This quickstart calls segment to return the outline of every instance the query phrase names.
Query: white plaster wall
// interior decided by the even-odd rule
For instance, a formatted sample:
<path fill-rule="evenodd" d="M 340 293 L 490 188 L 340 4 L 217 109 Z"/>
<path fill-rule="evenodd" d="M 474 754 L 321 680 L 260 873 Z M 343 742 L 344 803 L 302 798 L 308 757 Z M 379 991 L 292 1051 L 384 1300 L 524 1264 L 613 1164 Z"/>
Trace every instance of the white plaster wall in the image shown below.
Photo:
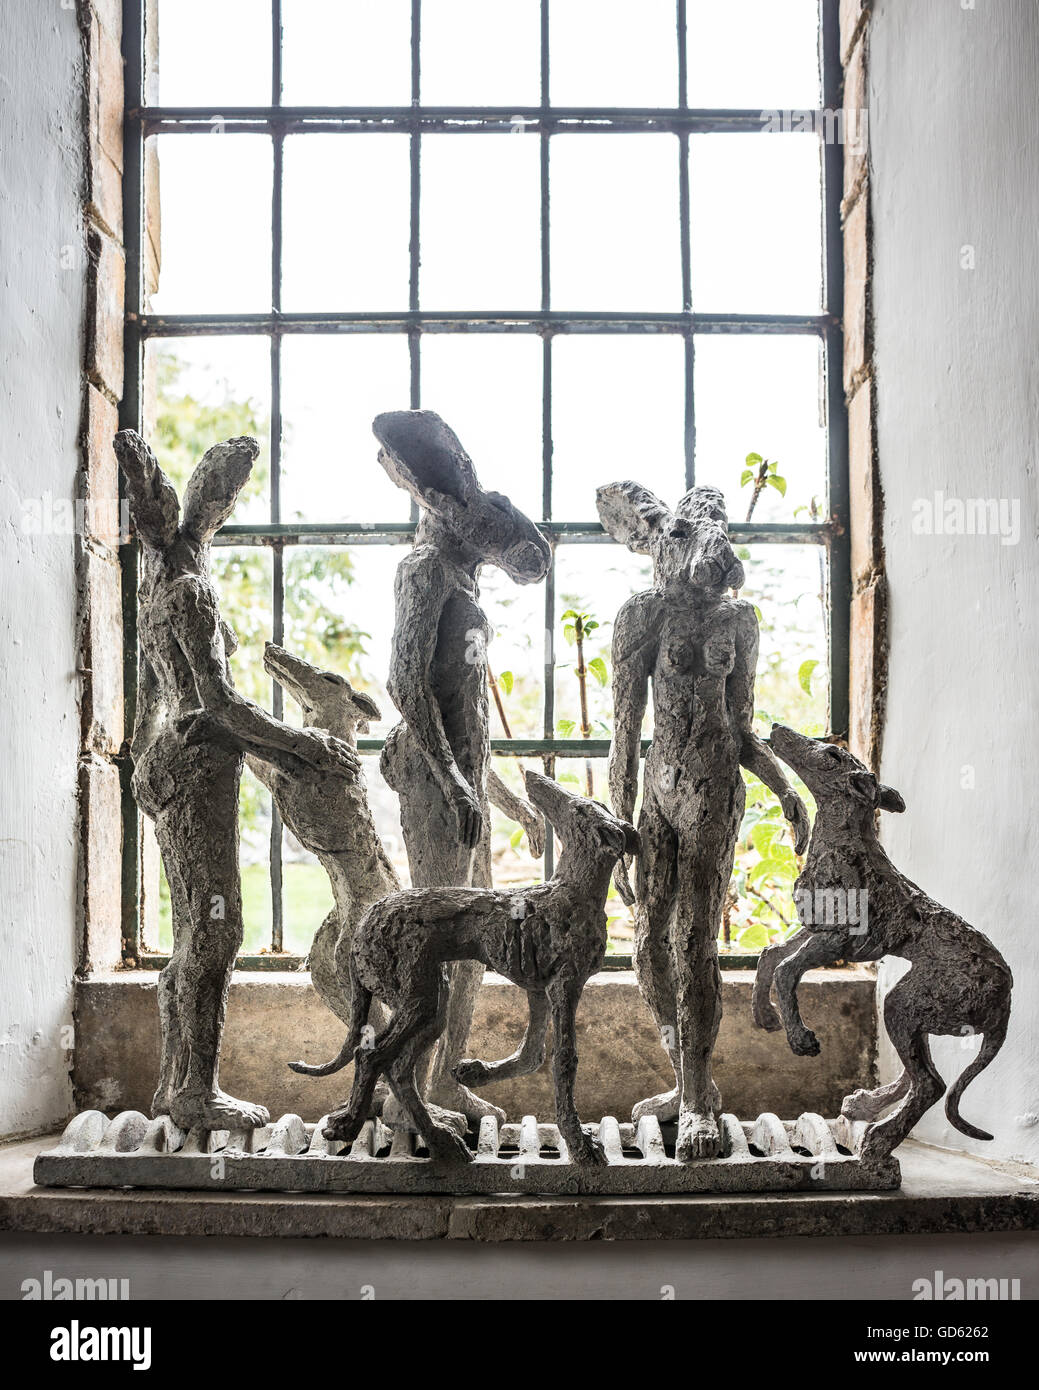
<path fill-rule="evenodd" d="M 72 1108 L 63 1027 L 71 1022 L 71 981 L 76 959 L 76 819 L 77 701 L 76 697 L 74 536 L 26 534 L 22 529 L 23 503 L 30 498 L 72 499 L 74 493 L 80 402 L 80 365 L 85 276 L 80 215 L 82 60 L 75 14 L 57 1 L 15 0 L 6 10 L 0 53 L 0 505 L 0 701 L 2 735 L 0 769 L 0 1134 L 28 1132 L 59 1122 Z"/>
<path fill-rule="evenodd" d="M 884 840 L 896 863 L 926 890 L 989 935 L 1006 955 L 1015 976 L 1014 1015 L 1005 1050 L 965 1094 L 961 1113 L 996 1136 L 993 1144 L 968 1140 L 949 1127 L 939 1105 L 917 1129 L 920 1138 L 998 1158 L 1039 1159 L 1039 884 L 1039 664 L 1036 464 L 1039 417 L 1039 117 L 1039 10 L 1033 0 L 912 0 L 877 0 L 871 29 L 870 120 L 874 229 L 874 289 L 880 464 L 885 496 L 885 546 L 891 596 L 890 679 L 882 774 L 906 796 L 907 815 L 885 817 Z M 1003 545 L 997 537 L 914 535 L 913 503 L 939 490 L 949 497 L 1019 500 L 1020 536 L 1017 545 Z M 975 1053 L 972 1041 L 945 1040 L 934 1043 L 935 1062 L 948 1079 L 958 1074 Z M 974 269 L 960 268 L 968 246 L 973 248 Z"/>

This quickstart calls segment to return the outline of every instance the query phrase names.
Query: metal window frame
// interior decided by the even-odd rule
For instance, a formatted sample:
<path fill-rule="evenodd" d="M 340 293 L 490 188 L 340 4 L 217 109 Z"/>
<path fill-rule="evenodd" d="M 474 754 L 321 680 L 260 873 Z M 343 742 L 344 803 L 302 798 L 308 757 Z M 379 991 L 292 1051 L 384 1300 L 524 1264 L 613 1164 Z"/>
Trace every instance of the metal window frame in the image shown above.
<path fill-rule="evenodd" d="M 209 134 L 214 118 L 210 109 L 145 105 L 145 0 L 123 0 L 123 54 L 125 62 L 124 213 L 126 263 L 125 384 L 120 426 L 141 429 L 144 345 L 151 338 L 248 334 L 267 337 L 270 345 L 271 434 L 270 445 L 271 519 L 267 525 L 224 526 L 215 544 L 268 547 L 273 559 L 273 641 L 282 642 L 284 625 L 284 548 L 300 544 L 407 544 L 415 533 L 416 513 L 408 523 L 288 523 L 281 521 L 281 345 L 286 334 L 400 333 L 409 339 L 410 408 L 421 404 L 421 338 L 438 333 L 526 333 L 541 336 L 543 347 L 542 440 L 543 518 L 539 523 L 553 544 L 612 543 L 597 522 L 552 519 L 552 344 L 559 334 L 675 334 L 684 340 L 685 487 L 695 484 L 695 339 L 706 334 L 813 335 L 823 344 L 827 433 L 828 518 L 816 524 L 732 524 L 729 531 L 739 543 L 816 544 L 828 552 L 829 719 L 832 730 L 847 731 L 849 703 L 850 577 L 847 419 L 842 384 L 843 255 L 840 212 L 843 148 L 837 141 L 822 142 L 823 311 L 811 316 L 697 313 L 693 310 L 688 149 L 690 134 L 748 132 L 770 135 L 759 111 L 690 108 L 687 101 L 686 0 L 675 0 L 679 98 L 674 108 L 552 107 L 550 100 L 550 0 L 540 0 L 541 101 L 537 107 L 421 106 L 421 0 L 411 0 L 411 106 L 405 107 L 282 105 L 282 2 L 271 0 L 272 84 L 270 107 L 225 107 L 220 116 L 222 131 L 267 136 L 273 145 L 271 312 L 228 315 L 155 315 L 144 311 L 142 264 L 145 206 L 144 163 L 145 139 L 157 134 Z M 551 308 L 549 149 L 552 134 L 669 133 L 677 135 L 682 311 L 673 313 L 563 313 Z M 390 313 L 284 313 L 281 308 L 283 159 L 287 133 L 404 132 L 410 139 L 409 309 Z M 421 142 L 423 133 L 503 134 L 519 121 L 540 140 L 541 303 L 536 311 L 423 312 L 419 297 Z M 545 581 L 544 737 L 491 741 L 495 754 L 542 758 L 550 774 L 558 756 L 605 758 L 609 741 L 555 738 L 554 681 L 555 565 Z M 124 960 L 159 968 L 168 957 L 142 949 L 140 822 L 131 788 L 129 758 L 122 759 Z M 842 80 L 839 46 L 839 0 L 819 0 L 822 107 L 807 114 L 814 130 L 824 129 L 824 113 L 840 109 Z M 276 806 L 272 807 L 271 872 L 273 920 L 271 954 L 238 957 L 239 969 L 278 969 L 298 967 L 302 959 L 283 952 L 282 829 Z M 128 728 L 136 708 L 138 546 L 133 540 L 123 547 L 124 701 Z M 282 689 L 272 682 L 272 711 L 282 714 Z M 361 751 L 377 752 L 383 740 L 362 739 Z M 725 956 L 727 964 L 751 964 L 756 957 Z M 630 958 L 611 955 L 607 963 L 621 969 Z M 552 872 L 550 831 L 545 873 Z M 776 138 L 797 138 L 796 129 Z"/>

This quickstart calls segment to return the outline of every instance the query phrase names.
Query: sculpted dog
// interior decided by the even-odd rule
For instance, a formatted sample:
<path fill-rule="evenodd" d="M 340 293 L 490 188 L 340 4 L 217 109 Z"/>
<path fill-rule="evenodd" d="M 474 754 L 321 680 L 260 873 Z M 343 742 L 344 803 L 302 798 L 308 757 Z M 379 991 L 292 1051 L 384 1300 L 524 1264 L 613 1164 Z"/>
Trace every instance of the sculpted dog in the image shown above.
<path fill-rule="evenodd" d="M 527 991 L 531 1016 L 523 1042 L 515 1054 L 499 1062 L 463 1061 L 455 1066 L 455 1077 L 465 1085 L 533 1073 L 544 1061 L 547 1024 L 551 1016 L 554 1043 L 553 1068 L 558 1126 L 573 1161 L 603 1164 L 606 1160 L 601 1144 L 582 1129 L 573 1099 L 577 1060 L 575 1015 L 585 982 L 603 963 L 607 936 L 604 906 L 613 867 L 621 856 L 638 853 L 636 830 L 595 801 L 568 793 L 551 780 L 528 770 L 525 774 L 527 794 L 558 833 L 562 847 L 555 873 L 548 882 L 505 891 L 475 888 L 424 888 L 393 893 L 373 905 L 357 926 L 348 960 L 351 1030 L 338 1056 L 325 1066 L 291 1065 L 298 1072 L 326 1076 L 354 1060 L 354 1082 L 349 1104 L 330 1115 L 325 1137 L 352 1142 L 369 1114 L 373 1091 L 382 1073 L 434 1158 L 466 1163 L 473 1155 L 457 1133 L 430 1113 L 415 1081 L 416 1062 L 445 1028 L 448 996 L 448 962 L 473 961 L 496 971 Z M 390 1022 L 368 1046 L 361 1046 L 372 998 L 383 1000 L 393 1010 Z"/>
<path fill-rule="evenodd" d="M 769 742 L 775 753 L 797 773 L 816 799 L 817 811 L 804 868 L 796 883 L 795 897 L 804 926 L 789 941 L 767 948 L 760 960 L 752 996 L 755 1022 L 772 1032 L 784 1026 L 792 1050 L 801 1056 L 819 1053 L 819 1042 L 800 1018 L 796 990 L 805 971 L 840 960 L 875 961 L 888 953 L 909 960 L 913 967 L 885 996 L 884 1025 L 905 1069 L 896 1081 L 873 1091 L 859 1091 L 845 1099 L 841 1112 L 849 1118 L 875 1121 L 866 1134 L 862 1154 L 867 1161 L 891 1154 L 946 1089 L 931 1057 L 929 1036 L 985 1035 L 979 1053 L 948 1091 L 945 1109 L 951 1125 L 970 1137 L 987 1140 L 993 1137 L 960 1117 L 958 1104 L 965 1087 L 995 1058 L 1006 1036 L 1013 976 L 1005 960 L 988 938 L 930 897 L 896 869 L 877 840 L 874 811 L 903 812 L 906 806 L 898 792 L 882 784 L 847 750 L 774 724 Z M 841 896 L 855 894 L 855 912 L 817 911 L 820 904 L 841 906 Z M 780 1013 L 769 1000 L 773 982 Z M 896 1102 L 899 1107 L 884 1120 L 878 1118 Z"/>

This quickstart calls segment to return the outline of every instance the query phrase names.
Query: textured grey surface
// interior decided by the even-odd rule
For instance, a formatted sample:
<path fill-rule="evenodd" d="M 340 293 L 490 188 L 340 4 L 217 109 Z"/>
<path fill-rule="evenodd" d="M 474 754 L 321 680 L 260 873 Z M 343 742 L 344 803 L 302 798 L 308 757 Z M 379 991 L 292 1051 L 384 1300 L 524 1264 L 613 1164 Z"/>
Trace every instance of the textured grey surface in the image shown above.
<path fill-rule="evenodd" d="M 519 1049 L 501 1061 L 458 1060 L 452 1073 L 462 1084 L 477 1084 L 536 1071 L 545 1059 L 547 1025 L 552 1022 L 552 1065 L 557 1123 L 574 1164 L 605 1164 L 603 1145 L 581 1127 L 575 1101 L 577 1010 L 586 981 L 603 965 L 608 932 L 604 906 L 614 865 L 622 855 L 637 852 L 638 840 L 632 825 L 617 819 L 596 801 L 570 793 L 551 780 L 528 769 L 524 783 L 529 799 L 554 829 L 562 845 L 555 870 L 549 881 L 505 891 L 477 888 L 424 888 L 395 893 L 375 904 L 358 923 L 341 984 L 350 997 L 351 1029 L 337 1057 L 320 1068 L 294 1064 L 294 1069 L 325 1076 L 354 1061 L 354 1082 L 349 1102 L 326 1118 L 325 1137 L 353 1143 L 369 1114 L 375 1085 L 384 1074 L 399 1106 L 435 1158 L 446 1163 L 469 1163 L 473 1154 L 446 1116 L 430 1112 L 416 1085 L 416 1064 L 444 1031 L 448 1010 L 448 964 L 462 960 L 491 968 L 527 991 L 531 1018 Z M 394 1011 L 389 1025 L 373 1036 L 368 1020 L 373 997 L 384 1001 Z"/>
<path fill-rule="evenodd" d="M 170 961 L 160 974 L 158 992 L 163 1048 L 158 1083 L 151 1105 L 152 1115 L 170 1115 L 179 1127 L 235 1128 L 265 1124 L 269 1115 L 264 1106 L 234 1099 L 218 1087 L 219 1056 L 230 976 L 243 935 L 238 826 L 239 782 L 246 752 L 294 772 L 356 776 L 360 761 L 354 749 L 317 729 L 297 730 L 275 719 L 235 691 L 228 660 L 237 645 L 233 632 L 221 620 L 208 566 L 212 538 L 230 515 L 260 448 L 253 438 L 232 439 L 208 449 L 186 485 L 183 506 L 144 440 L 130 429 L 116 435 L 114 445 L 141 551 L 138 622 L 140 658 L 136 725 L 132 743 L 134 795 L 142 811 L 153 820 L 170 890 L 174 939 Z"/>
<path fill-rule="evenodd" d="M 318 858 L 331 883 L 335 906 L 317 929 L 307 960 L 312 982 L 322 1001 L 349 1027 L 349 1003 L 340 986 L 336 968 L 336 951 L 348 952 L 356 924 L 371 903 L 401 886 L 375 827 L 360 765 L 354 774 L 325 773 L 302 767 L 292 773 L 250 756 L 248 766 L 271 793 L 282 819 L 303 847 Z M 369 695 L 355 690 L 343 675 L 321 669 L 268 641 L 264 653 L 264 667 L 301 709 L 304 727 L 324 730 L 355 748 L 358 733 L 367 734 L 369 721 L 382 718 L 378 706 Z M 374 1022 L 385 1023 L 386 1014 L 375 1005 Z"/>
<path fill-rule="evenodd" d="M 743 584 L 743 568 L 729 542 L 722 494 L 712 487 L 695 488 L 682 498 L 674 512 L 640 484 L 625 481 L 598 488 L 596 506 L 610 536 L 653 559 L 654 587 L 629 599 L 617 614 L 613 642 L 614 732 L 609 765 L 610 794 L 617 815 L 631 820 L 637 795 L 642 724 L 652 684 L 654 733 L 645 766 L 639 828 L 643 849 L 637 865 L 635 963 L 640 985 L 671 1056 L 676 1086 L 635 1106 L 633 1117 L 679 1118 L 678 1154 L 683 1159 L 711 1158 L 719 1152 L 721 1097 L 710 1065 L 721 1021 L 722 999 L 716 943 L 746 796 L 739 767 L 747 767 L 778 795 L 800 845 L 807 838 L 808 816 L 773 755 L 752 730 L 758 627 L 753 605 L 729 595 Z M 617 887 L 630 902 L 631 892 L 621 874 Z"/>
<path fill-rule="evenodd" d="M 983 1037 L 980 1049 L 950 1088 L 946 1101 L 947 1119 L 962 1133 L 983 1141 L 993 1137 L 961 1118 L 958 1107 L 963 1090 L 994 1058 L 1004 1041 L 1009 1020 L 1012 983 L 1010 968 L 990 940 L 926 894 L 894 867 L 876 837 L 876 811 L 904 812 L 901 794 L 883 785 L 847 749 L 774 725 L 769 743 L 798 774 L 817 800 L 817 814 L 804 867 L 795 886 L 803 927 L 790 941 L 768 948 L 759 962 L 754 997 L 755 1020 L 765 1029 L 784 1029 L 793 1052 L 807 1056 L 819 1051 L 818 1039 L 801 1021 L 796 990 L 804 971 L 842 959 L 873 962 L 889 954 L 908 960 L 912 967 L 884 998 L 884 1025 L 905 1070 L 896 1081 L 871 1091 L 860 1090 L 846 1098 L 841 1113 L 860 1121 L 873 1121 L 862 1146 L 865 1161 L 881 1161 L 906 1139 L 918 1120 L 945 1094 L 945 1083 L 932 1060 L 928 1036 Z M 817 920 L 822 903 L 843 904 L 844 925 Z M 778 1014 L 769 997 L 773 982 L 779 1005 Z M 857 911 L 847 912 L 851 894 Z"/>
<path fill-rule="evenodd" d="M 594 1128 L 603 1163 L 577 1162 L 559 1128 L 525 1116 L 520 1124 L 499 1128 L 494 1116 L 484 1117 L 472 1163 L 446 1166 L 429 1155 L 410 1132 L 388 1130 L 378 1119 L 368 1120 L 350 1146 L 327 1138 L 326 1117 L 309 1127 L 296 1116 L 283 1116 L 276 1124 L 235 1135 L 181 1134 L 165 1123 L 128 1111 L 108 1122 L 100 1112 L 83 1112 L 70 1123 L 56 1147 L 41 1152 L 34 1165 L 34 1181 L 43 1186 L 230 1189 L 359 1193 L 544 1193 L 593 1194 L 825 1190 L 875 1190 L 896 1188 L 901 1180 L 897 1162 L 861 1165 L 855 1152 L 865 1124 L 841 1119 L 829 1122 L 809 1113 L 785 1124 L 772 1113 L 742 1124 L 731 1114 L 721 1117 L 723 1157 L 694 1164 L 680 1162 L 667 1150 L 658 1120 L 647 1115 L 636 1128 L 607 1116 Z"/>
<path fill-rule="evenodd" d="M 381 761 L 384 778 L 400 797 L 402 827 L 413 888 L 491 886 L 488 796 L 508 815 L 517 815 L 516 797 L 502 794 L 500 779 L 489 777 L 489 736 L 487 650 L 491 629 L 479 601 L 478 576 L 482 565 L 494 564 L 519 584 L 539 582 L 546 576 L 552 553 L 543 535 L 508 499 L 481 488 L 472 462 L 451 429 L 431 411 L 400 411 L 379 415 L 372 426 L 380 445 L 379 460 L 393 482 L 408 492 L 421 511 L 414 547 L 398 567 L 395 584 L 395 623 L 387 688 L 402 718 L 387 739 Z M 479 963 L 460 961 L 452 965 L 445 1029 L 436 1053 L 419 1061 L 420 1091 L 434 1103 L 465 1114 L 472 1121 L 501 1112 L 456 1081 L 451 1071 L 465 1049 L 483 969 Z M 523 813 L 529 840 L 541 840 L 537 816 L 528 806 Z"/>

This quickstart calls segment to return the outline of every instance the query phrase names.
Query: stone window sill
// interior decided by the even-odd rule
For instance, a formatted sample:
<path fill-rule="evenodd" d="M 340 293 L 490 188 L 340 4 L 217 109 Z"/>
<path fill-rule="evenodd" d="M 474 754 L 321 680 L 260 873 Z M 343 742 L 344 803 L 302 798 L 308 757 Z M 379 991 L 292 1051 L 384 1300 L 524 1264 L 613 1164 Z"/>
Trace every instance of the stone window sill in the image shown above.
<path fill-rule="evenodd" d="M 56 1135 L 0 1146 L 0 1230 L 56 1235 L 231 1236 L 371 1240 L 516 1242 L 631 1241 L 956 1234 L 1039 1230 L 1039 1180 L 1021 1167 L 991 1164 L 960 1154 L 936 1150 L 910 1141 L 899 1151 L 904 1185 L 896 1192 L 609 1197 L 557 1197 L 506 1195 L 491 1197 L 363 1196 L 44 1189 L 32 1185 L 32 1164 L 37 1152 L 54 1144 Z"/>

